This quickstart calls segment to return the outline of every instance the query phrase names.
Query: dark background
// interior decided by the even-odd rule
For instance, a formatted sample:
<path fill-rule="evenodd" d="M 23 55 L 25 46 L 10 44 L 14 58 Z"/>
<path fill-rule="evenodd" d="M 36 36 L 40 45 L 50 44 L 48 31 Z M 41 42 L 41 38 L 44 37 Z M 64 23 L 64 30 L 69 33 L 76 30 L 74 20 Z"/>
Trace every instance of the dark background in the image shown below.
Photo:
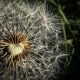
<path fill-rule="evenodd" d="M 65 25 L 65 29 L 66 35 L 67 40 L 72 40 L 72 42 L 68 44 L 67 43 L 68 49 L 67 53 L 69 53 L 70 54 L 72 58 L 71 57 L 70 63 L 65 71 L 59 76 L 58 80 L 80 80 L 80 51 L 79 53 L 80 49 L 80 0 L 48 0 L 49 4 L 50 5 L 56 10 L 54 11 L 58 11 L 58 6 L 61 5 L 59 6 L 63 7 L 62 11 L 67 19 L 69 23 L 70 24 L 66 23 Z M 55 8 L 55 4 L 56 2 L 57 6 Z"/>
<path fill-rule="evenodd" d="M 59 0 L 59 4 L 62 4 L 60 5 L 65 6 L 64 10 L 63 11 L 67 18 L 70 24 L 70 26 L 67 25 L 66 31 L 67 33 L 66 32 L 67 38 L 68 39 L 72 39 L 73 40 L 72 45 L 73 43 L 73 48 L 75 49 L 73 54 L 72 57 L 70 64 L 66 72 L 64 73 L 66 74 L 61 75 L 59 79 L 57 80 L 80 80 L 80 51 L 79 53 L 80 47 L 80 0 Z M 73 49 L 71 48 L 70 48 L 71 50 Z"/>

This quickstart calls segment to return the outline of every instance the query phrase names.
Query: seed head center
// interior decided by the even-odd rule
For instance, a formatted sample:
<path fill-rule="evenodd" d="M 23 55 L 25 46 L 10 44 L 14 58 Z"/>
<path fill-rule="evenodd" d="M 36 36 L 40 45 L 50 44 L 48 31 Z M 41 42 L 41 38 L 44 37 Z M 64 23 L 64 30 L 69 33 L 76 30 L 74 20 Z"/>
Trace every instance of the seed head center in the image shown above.
<path fill-rule="evenodd" d="M 8 50 L 10 54 L 11 52 L 11 55 L 15 56 L 18 55 L 22 53 L 24 49 L 24 45 L 21 43 L 17 44 L 11 44 L 8 46 Z"/>

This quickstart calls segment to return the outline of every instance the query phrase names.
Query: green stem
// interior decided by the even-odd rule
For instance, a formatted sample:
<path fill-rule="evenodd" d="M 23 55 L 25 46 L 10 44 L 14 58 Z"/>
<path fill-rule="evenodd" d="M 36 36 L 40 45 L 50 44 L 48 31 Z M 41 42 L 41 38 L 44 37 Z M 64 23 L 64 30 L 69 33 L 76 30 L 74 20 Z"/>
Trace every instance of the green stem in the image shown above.
<path fill-rule="evenodd" d="M 65 16 L 65 15 L 62 10 L 60 4 L 59 6 L 58 10 L 59 8 L 59 13 L 60 13 L 65 22 L 65 23 L 69 24 L 69 23 L 66 17 Z"/>
<path fill-rule="evenodd" d="M 65 28 L 65 24 L 62 18 L 62 26 L 64 38 L 65 41 L 66 51 L 68 51 L 67 40 Z"/>
<path fill-rule="evenodd" d="M 57 3 L 53 0 L 49 0 L 50 2 L 56 6 L 57 6 Z"/>
<path fill-rule="evenodd" d="M 65 24 L 69 24 L 69 23 L 65 15 L 62 10 L 60 4 L 58 8 L 59 10 L 59 12 L 62 17 L 62 26 L 64 37 L 66 49 L 67 52 L 68 50 L 67 42 L 66 29 L 65 28 Z"/>

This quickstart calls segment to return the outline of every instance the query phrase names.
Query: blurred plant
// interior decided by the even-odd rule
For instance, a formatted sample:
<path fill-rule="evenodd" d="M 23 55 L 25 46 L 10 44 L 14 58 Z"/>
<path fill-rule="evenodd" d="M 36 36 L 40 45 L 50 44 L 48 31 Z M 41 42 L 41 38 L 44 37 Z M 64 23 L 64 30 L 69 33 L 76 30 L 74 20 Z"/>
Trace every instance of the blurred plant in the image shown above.
<path fill-rule="evenodd" d="M 65 75 L 67 73 L 68 68 L 70 64 L 71 63 L 72 57 L 75 51 L 75 48 L 73 42 L 74 42 L 74 38 L 73 38 L 75 34 L 73 33 L 74 31 L 72 30 L 72 28 L 71 28 L 71 24 L 74 24 L 74 22 L 73 22 L 74 20 L 71 20 L 69 18 L 67 18 L 67 16 L 65 15 L 64 10 L 66 6 L 64 5 L 63 7 L 60 3 L 60 0 L 48 0 L 50 3 L 53 4 L 54 7 L 55 7 L 56 11 L 58 11 L 59 15 L 61 15 L 61 20 L 62 20 L 62 28 L 63 28 L 64 38 L 65 40 L 66 51 L 67 51 L 67 53 L 69 53 L 70 54 L 70 59 L 69 60 L 66 60 L 65 65 L 64 65 L 64 71 L 63 72 L 62 75 Z M 70 37 L 67 37 L 70 36 Z M 73 22 L 73 23 L 72 23 Z M 71 38 L 70 37 L 71 37 Z"/>

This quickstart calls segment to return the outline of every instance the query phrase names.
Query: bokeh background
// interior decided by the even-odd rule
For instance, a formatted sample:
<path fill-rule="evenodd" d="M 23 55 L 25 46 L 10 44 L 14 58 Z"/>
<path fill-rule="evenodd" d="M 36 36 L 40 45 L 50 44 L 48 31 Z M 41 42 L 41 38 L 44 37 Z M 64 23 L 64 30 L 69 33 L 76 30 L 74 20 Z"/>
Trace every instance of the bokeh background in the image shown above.
<path fill-rule="evenodd" d="M 50 4 L 56 8 L 54 9 L 58 11 L 60 16 L 61 16 L 63 24 L 63 31 L 66 44 L 67 50 L 67 54 L 68 52 L 71 56 L 70 63 L 68 63 L 65 69 L 65 70 L 61 75 L 58 80 L 80 80 L 80 55 L 79 51 L 80 47 L 80 0 L 49 0 L 50 3 L 52 3 Z"/>

